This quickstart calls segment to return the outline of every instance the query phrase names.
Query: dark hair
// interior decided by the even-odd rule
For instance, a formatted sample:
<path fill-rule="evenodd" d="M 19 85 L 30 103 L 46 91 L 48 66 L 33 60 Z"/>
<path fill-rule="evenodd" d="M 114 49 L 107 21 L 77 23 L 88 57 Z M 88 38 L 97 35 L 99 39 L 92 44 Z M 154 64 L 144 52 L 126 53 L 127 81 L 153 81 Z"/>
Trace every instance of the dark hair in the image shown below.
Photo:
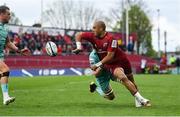
<path fill-rule="evenodd" d="M 10 10 L 9 7 L 8 7 L 4 5 L 3 5 L 1 6 L 0 7 L 0 14 L 3 13 L 7 12 L 6 11 L 6 10 Z"/>

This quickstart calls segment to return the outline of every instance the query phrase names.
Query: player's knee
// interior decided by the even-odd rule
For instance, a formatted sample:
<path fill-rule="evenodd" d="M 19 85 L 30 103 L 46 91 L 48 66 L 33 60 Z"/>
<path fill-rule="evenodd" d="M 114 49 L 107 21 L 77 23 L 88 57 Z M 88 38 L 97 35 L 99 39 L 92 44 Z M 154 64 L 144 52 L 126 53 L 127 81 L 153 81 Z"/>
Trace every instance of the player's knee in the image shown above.
<path fill-rule="evenodd" d="M 124 69 L 122 68 L 116 68 L 113 73 L 115 75 L 113 76 L 119 77 L 117 76 L 126 75 L 124 73 Z"/>
<path fill-rule="evenodd" d="M 117 68 L 116 70 L 115 68 L 114 75 L 117 79 L 115 80 L 122 82 L 126 81 L 128 79 L 126 75 L 124 74 L 124 70 L 121 68 Z"/>
<path fill-rule="evenodd" d="M 114 70 L 114 74 L 118 74 L 120 72 L 124 72 L 123 68 L 117 68 Z"/>
<path fill-rule="evenodd" d="M 3 77 L 9 77 L 10 72 L 8 71 L 6 72 L 4 72 L 0 74 L 0 78 Z"/>

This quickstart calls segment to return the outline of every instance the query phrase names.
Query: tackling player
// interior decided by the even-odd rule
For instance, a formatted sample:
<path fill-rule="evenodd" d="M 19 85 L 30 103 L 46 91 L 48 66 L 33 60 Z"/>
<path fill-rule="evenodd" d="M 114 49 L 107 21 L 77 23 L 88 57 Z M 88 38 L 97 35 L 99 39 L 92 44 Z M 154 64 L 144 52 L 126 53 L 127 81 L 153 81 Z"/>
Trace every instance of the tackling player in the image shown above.
<path fill-rule="evenodd" d="M 3 103 L 4 105 L 8 105 L 10 103 L 15 101 L 15 97 L 10 97 L 8 93 L 8 83 L 9 73 L 10 75 L 9 67 L 5 64 L 4 59 L 4 52 L 3 52 L 5 48 L 6 47 L 15 51 L 21 54 L 25 55 L 29 55 L 30 53 L 31 52 L 27 49 L 25 49 L 19 50 L 8 38 L 8 32 L 5 25 L 6 24 L 9 22 L 10 18 L 10 9 L 6 6 L 0 6 L 0 79 L 2 91 L 3 97 Z"/>
<path fill-rule="evenodd" d="M 76 41 L 77 49 L 73 50 L 74 53 L 78 53 L 82 51 L 81 44 L 82 39 L 89 41 L 92 45 L 101 61 L 100 61 L 94 65 L 91 66 L 91 69 L 98 73 L 100 70 L 100 69 L 104 68 L 110 72 L 117 82 L 122 82 L 124 85 L 131 93 L 135 98 L 136 101 L 142 105 L 147 106 L 151 106 L 150 101 L 141 96 L 134 81 L 134 79 L 133 77 L 130 63 L 126 56 L 126 55 L 122 50 L 118 48 L 117 40 L 113 39 L 113 37 L 110 33 L 106 32 L 106 26 L 104 22 L 102 21 L 96 21 L 93 26 L 93 32 L 84 32 L 77 34 L 76 39 Z M 112 90 L 110 86 L 108 84 L 107 86 L 107 91 L 109 92 L 104 92 L 104 93 L 112 95 L 114 95 Z M 103 75 L 104 78 L 108 76 L 107 75 Z M 96 75 L 97 79 L 99 78 Z"/>
<path fill-rule="evenodd" d="M 97 68 L 95 71 L 93 71 L 94 76 L 95 74 L 96 80 L 96 84 L 93 82 L 91 82 L 90 87 L 90 92 L 92 92 L 96 91 L 102 96 L 105 98 L 110 99 L 108 100 L 112 100 L 116 97 L 115 96 L 113 92 L 113 89 L 111 87 L 109 83 L 110 83 L 110 80 L 115 81 L 116 81 L 116 77 L 115 79 L 110 72 L 104 68 L 102 67 Z M 89 58 L 90 66 L 92 66 L 99 62 L 100 62 L 100 60 L 95 50 L 94 50 L 90 53 Z"/>

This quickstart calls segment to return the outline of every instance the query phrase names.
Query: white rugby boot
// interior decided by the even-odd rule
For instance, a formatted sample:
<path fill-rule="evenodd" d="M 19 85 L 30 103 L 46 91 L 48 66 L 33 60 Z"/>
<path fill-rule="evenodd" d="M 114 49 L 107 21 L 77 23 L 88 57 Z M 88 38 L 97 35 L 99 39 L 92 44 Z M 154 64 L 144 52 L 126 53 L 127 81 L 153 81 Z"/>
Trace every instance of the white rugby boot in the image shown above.
<path fill-rule="evenodd" d="M 15 101 L 15 97 L 9 97 L 5 99 L 4 98 L 3 104 L 6 105 L 7 105 Z"/>
<path fill-rule="evenodd" d="M 135 100 L 135 106 L 138 107 L 142 107 L 142 106 L 146 107 L 150 107 L 151 105 L 150 101 L 148 99 L 142 98 L 144 99 L 139 99 L 139 101 L 136 97 Z"/>

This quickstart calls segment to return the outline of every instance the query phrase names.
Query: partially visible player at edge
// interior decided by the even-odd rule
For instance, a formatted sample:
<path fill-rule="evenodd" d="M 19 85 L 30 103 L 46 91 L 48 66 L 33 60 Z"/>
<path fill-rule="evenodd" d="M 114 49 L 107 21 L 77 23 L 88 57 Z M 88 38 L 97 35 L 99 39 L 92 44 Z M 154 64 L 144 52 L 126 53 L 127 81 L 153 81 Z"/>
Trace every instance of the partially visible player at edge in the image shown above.
<path fill-rule="evenodd" d="M 10 103 L 15 101 L 15 97 L 10 97 L 8 93 L 8 79 L 10 72 L 8 66 L 5 64 L 4 59 L 4 52 L 3 52 L 6 47 L 23 55 L 29 55 L 30 53 L 31 52 L 27 49 L 25 49 L 19 50 L 8 38 L 8 32 L 5 25 L 6 24 L 9 22 L 10 18 L 10 9 L 6 6 L 2 5 L 4 6 L 0 6 L 0 79 L 2 91 L 3 97 L 3 103 L 4 105 L 8 105 Z"/>
<path fill-rule="evenodd" d="M 115 76 L 116 80 L 116 81 L 120 81 L 130 92 L 135 98 L 138 102 L 144 106 L 151 106 L 150 101 L 142 96 L 141 95 L 138 91 L 136 84 L 135 84 L 132 72 L 130 63 L 126 56 L 126 55 L 122 50 L 118 48 L 117 40 L 113 39 L 113 37 L 110 33 L 106 32 L 106 26 L 104 22 L 102 21 L 96 21 L 93 26 L 93 32 L 82 32 L 76 35 L 76 44 L 77 48 L 72 51 L 77 54 L 82 51 L 81 43 L 82 39 L 89 41 L 93 46 L 94 49 L 98 55 L 101 61 L 92 66 L 91 65 L 91 69 L 95 71 L 101 69 L 101 68 L 105 68 L 109 71 L 110 71 L 114 78 Z"/>

